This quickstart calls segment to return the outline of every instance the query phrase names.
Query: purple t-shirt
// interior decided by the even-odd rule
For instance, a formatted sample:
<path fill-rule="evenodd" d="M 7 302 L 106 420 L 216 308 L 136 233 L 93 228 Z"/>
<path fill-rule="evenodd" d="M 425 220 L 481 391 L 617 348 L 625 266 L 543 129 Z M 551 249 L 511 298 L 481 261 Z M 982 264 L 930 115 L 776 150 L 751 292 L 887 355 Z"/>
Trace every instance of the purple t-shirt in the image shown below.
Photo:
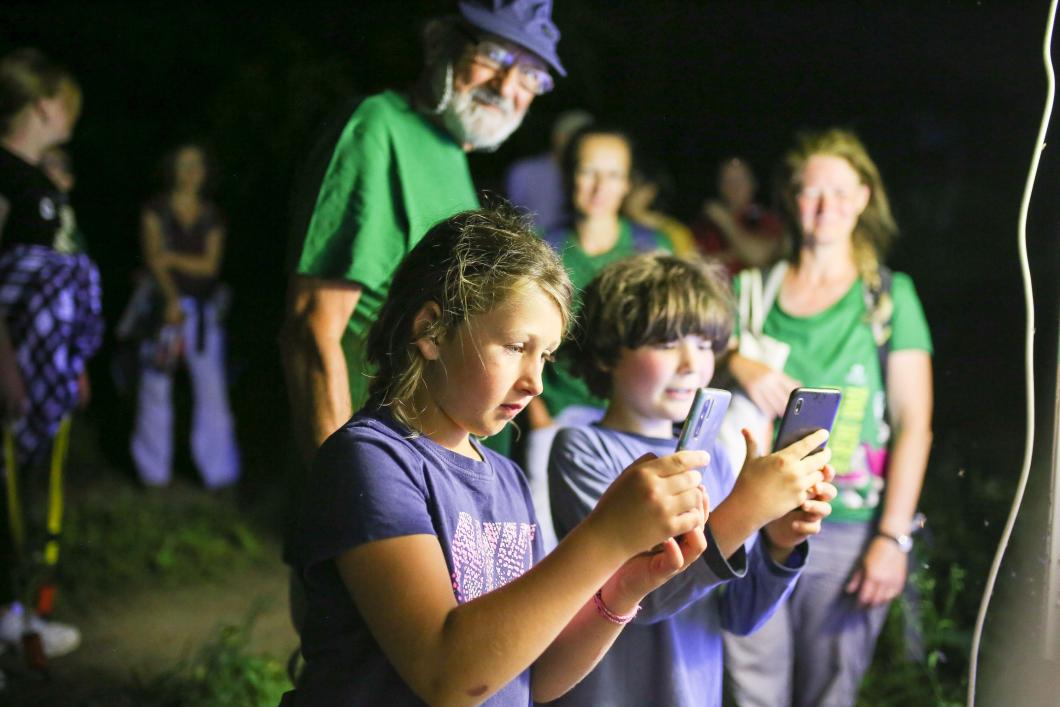
<path fill-rule="evenodd" d="M 359 613 L 337 571 L 333 558 L 364 543 L 414 534 L 435 534 L 444 553 L 457 603 L 463 603 L 495 589 L 520 576 L 544 555 L 525 475 L 514 463 L 473 441 L 484 461 L 471 460 L 422 437 L 409 438 L 409 431 L 383 411 L 361 412 L 326 441 L 319 451 L 307 487 L 298 543 L 298 566 L 306 586 L 308 609 L 302 635 L 302 649 L 306 662 L 304 677 L 294 695 L 296 705 L 422 704 L 391 666 Z M 499 691 L 485 704 L 526 706 L 530 704 L 530 674 L 529 669 Z"/>

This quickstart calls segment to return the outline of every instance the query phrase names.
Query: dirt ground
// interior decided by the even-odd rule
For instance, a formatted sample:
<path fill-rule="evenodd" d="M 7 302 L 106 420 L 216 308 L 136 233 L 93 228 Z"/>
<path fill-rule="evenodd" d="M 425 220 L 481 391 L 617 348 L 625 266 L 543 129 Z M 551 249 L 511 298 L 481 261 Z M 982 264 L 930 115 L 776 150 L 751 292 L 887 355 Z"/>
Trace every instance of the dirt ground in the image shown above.
<path fill-rule="evenodd" d="M 61 618 L 80 627 L 83 643 L 77 651 L 52 661 L 48 680 L 26 672 L 18 658 L 10 652 L 0 656 L 0 665 L 7 678 L 6 690 L 0 693 L 0 704 L 34 706 L 106 704 L 106 693 L 135 682 L 144 682 L 172 668 L 214 635 L 221 624 L 240 624 L 255 607 L 261 607 L 251 631 L 251 652 L 285 662 L 298 643 L 287 614 L 287 569 L 277 561 L 275 567 L 248 569 L 217 582 L 166 590 L 143 591 L 110 600 L 81 615 L 65 614 Z"/>

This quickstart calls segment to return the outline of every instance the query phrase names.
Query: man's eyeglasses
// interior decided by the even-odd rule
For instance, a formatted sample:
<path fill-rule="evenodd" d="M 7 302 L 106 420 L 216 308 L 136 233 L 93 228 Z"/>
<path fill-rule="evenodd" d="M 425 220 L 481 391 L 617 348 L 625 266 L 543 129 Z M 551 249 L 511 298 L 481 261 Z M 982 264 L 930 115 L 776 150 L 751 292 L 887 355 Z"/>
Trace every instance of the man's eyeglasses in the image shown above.
<path fill-rule="evenodd" d="M 463 32 L 473 43 L 474 54 L 473 61 L 496 72 L 507 72 L 514 69 L 517 73 L 517 77 L 522 88 L 536 95 L 542 95 L 552 90 L 554 86 L 553 78 L 547 70 L 530 64 L 525 60 L 526 54 L 514 51 L 498 43 L 488 39 L 480 39 L 465 31 Z"/>

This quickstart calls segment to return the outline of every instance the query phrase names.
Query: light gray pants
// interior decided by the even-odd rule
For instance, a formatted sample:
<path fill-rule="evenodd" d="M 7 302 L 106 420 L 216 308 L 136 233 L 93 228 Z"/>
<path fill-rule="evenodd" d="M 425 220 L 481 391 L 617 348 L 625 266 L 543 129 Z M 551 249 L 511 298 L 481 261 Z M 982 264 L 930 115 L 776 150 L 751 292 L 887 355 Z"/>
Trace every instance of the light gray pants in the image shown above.
<path fill-rule="evenodd" d="M 204 341 L 202 351 L 198 345 L 199 310 L 192 298 L 182 298 L 181 303 L 184 311 L 183 336 L 185 344 L 184 357 L 193 391 L 193 407 L 191 425 L 191 453 L 207 488 L 220 488 L 235 483 L 239 475 L 239 459 L 227 390 L 224 367 L 224 334 L 212 305 L 207 304 L 202 308 Z M 131 442 L 131 453 L 141 480 L 148 486 L 163 486 L 170 481 L 173 451 L 172 373 L 144 366 L 139 385 L 137 414 Z"/>
<path fill-rule="evenodd" d="M 846 707 L 855 703 L 861 681 L 871 662 L 876 641 L 887 614 L 887 604 L 867 610 L 859 607 L 855 598 L 845 593 L 844 587 L 875 530 L 873 523 L 825 523 L 820 534 L 810 539 L 810 552 L 807 565 L 788 601 L 781 605 L 767 623 L 754 634 L 744 637 L 724 634 L 726 672 L 737 704 L 741 707 L 784 707 L 788 705 L 812 707 Z"/>

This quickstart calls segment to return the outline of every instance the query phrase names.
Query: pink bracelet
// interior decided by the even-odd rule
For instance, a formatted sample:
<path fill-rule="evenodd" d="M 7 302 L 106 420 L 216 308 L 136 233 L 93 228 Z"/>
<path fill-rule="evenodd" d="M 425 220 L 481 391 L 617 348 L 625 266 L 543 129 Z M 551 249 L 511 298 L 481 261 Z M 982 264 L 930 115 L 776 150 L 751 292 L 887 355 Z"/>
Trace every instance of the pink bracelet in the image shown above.
<path fill-rule="evenodd" d="M 602 589 L 597 591 L 593 598 L 597 610 L 600 615 L 608 621 L 617 625 L 624 625 L 630 623 L 637 615 L 641 608 L 638 604 L 630 614 L 622 615 L 617 614 L 610 610 L 603 601 Z"/>

